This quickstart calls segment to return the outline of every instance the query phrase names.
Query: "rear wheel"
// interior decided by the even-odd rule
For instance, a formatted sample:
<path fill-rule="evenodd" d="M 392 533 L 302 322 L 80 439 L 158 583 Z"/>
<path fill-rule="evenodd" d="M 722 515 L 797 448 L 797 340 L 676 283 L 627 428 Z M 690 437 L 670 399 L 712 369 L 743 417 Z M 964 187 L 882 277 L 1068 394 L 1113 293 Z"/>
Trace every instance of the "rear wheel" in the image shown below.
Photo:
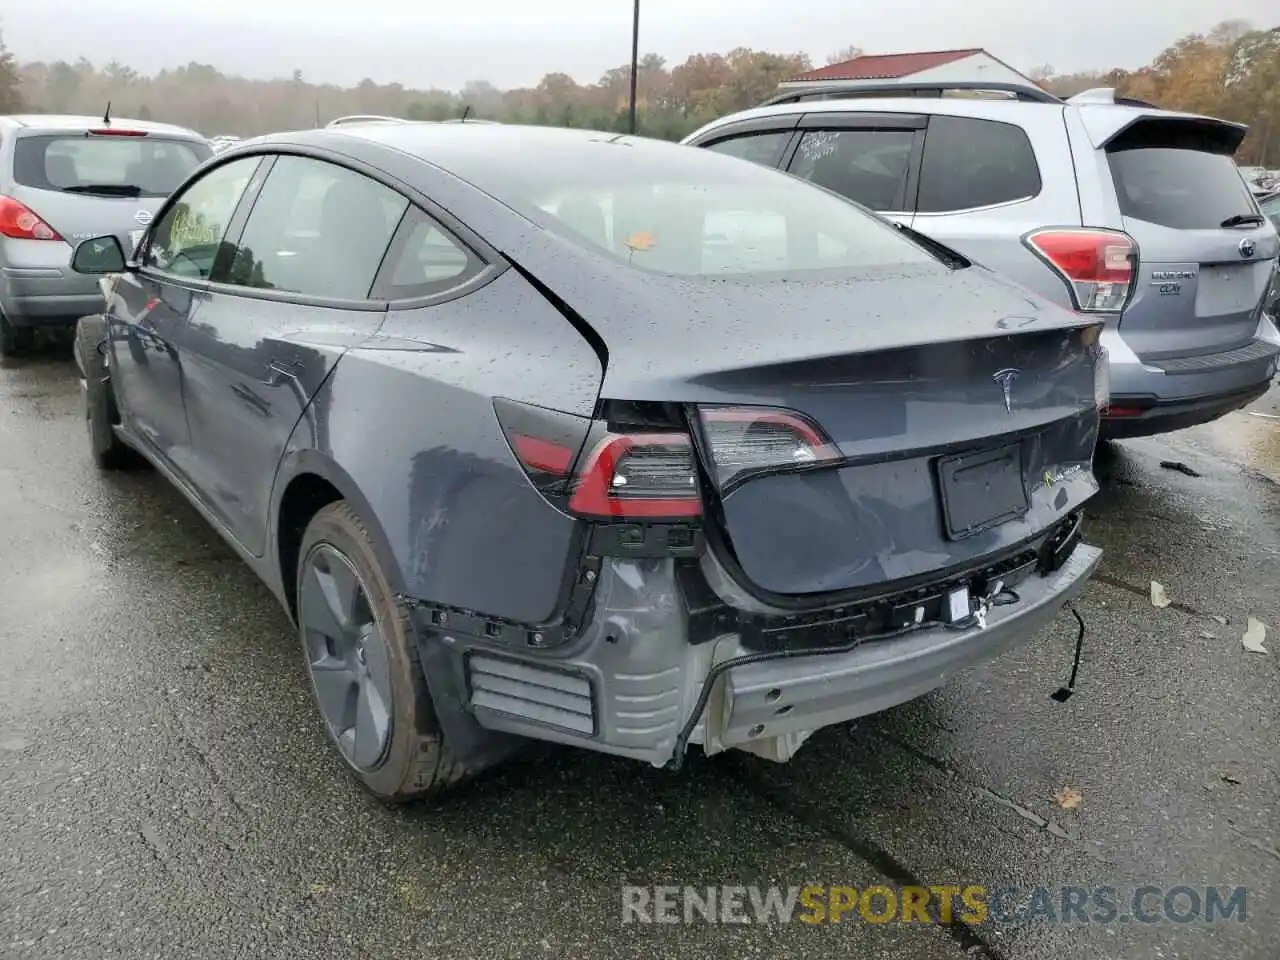
<path fill-rule="evenodd" d="M 34 343 L 34 329 L 30 327 L 22 327 L 13 325 L 8 318 L 0 313 L 0 357 L 11 357 L 30 351 Z"/>
<path fill-rule="evenodd" d="M 460 780 L 464 772 L 446 747 L 427 689 L 407 613 L 397 603 L 365 525 L 343 500 L 318 510 L 305 531 L 297 574 L 297 619 L 302 648 L 315 699 L 330 738 L 356 778 L 383 801 L 400 802 L 429 796 Z"/>
<path fill-rule="evenodd" d="M 105 318 L 94 315 L 79 319 L 77 324 L 73 351 L 80 373 L 85 416 L 91 455 L 100 469 L 117 470 L 139 465 L 141 458 L 118 437 L 114 429 L 119 420 L 113 392 L 100 346 L 108 334 Z"/>

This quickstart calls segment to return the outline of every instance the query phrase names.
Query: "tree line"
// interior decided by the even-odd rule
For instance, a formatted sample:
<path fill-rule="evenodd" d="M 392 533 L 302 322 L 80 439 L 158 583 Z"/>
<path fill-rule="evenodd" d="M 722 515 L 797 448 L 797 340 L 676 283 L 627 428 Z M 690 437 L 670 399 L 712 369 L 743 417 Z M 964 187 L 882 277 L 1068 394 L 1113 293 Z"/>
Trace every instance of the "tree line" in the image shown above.
<path fill-rule="evenodd" d="M 384 114 L 420 120 L 443 120 L 464 115 L 500 121 L 626 131 L 628 122 L 630 67 L 625 64 L 606 71 L 595 83 L 580 83 L 565 73 L 549 73 L 534 87 L 502 90 L 480 79 L 458 90 L 418 89 L 366 79 L 352 88 L 312 82 L 298 70 L 275 80 L 257 80 L 224 74 L 212 65 L 193 62 L 146 77 L 119 61 L 24 62 L 0 44 L 0 113 L 17 110 L 98 114 L 111 102 L 114 115 L 174 122 L 206 133 L 250 136 L 277 130 L 313 127 L 343 114 Z M 1141 69 L 1059 75 L 1047 64 L 1027 73 L 1050 91 L 1066 96 L 1094 86 L 1113 86 L 1122 93 L 1169 108 L 1223 117 L 1249 124 L 1252 131 L 1236 156 L 1242 164 L 1280 164 L 1280 26 L 1260 31 L 1241 21 L 1226 21 L 1207 33 L 1186 35 Z M 640 59 L 637 75 L 637 115 L 641 134 L 677 140 L 713 118 L 758 104 L 776 91 L 778 83 L 813 67 L 809 55 L 737 48 L 726 53 L 699 53 L 674 66 L 653 52 Z M 832 54 L 825 62 L 839 62 L 859 53 L 853 46 Z"/>

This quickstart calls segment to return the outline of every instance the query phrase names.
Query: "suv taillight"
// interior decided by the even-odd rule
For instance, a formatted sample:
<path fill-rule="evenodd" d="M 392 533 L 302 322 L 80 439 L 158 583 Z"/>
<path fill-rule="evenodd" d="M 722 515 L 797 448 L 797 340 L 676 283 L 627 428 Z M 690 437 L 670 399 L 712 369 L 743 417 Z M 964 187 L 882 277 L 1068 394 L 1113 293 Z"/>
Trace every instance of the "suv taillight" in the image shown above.
<path fill-rule="evenodd" d="M 1024 243 L 1067 282 L 1076 311 L 1087 313 L 1121 313 L 1127 305 L 1134 290 L 1138 256 L 1137 244 L 1124 232 L 1099 229 L 1077 228 L 1050 228 L 1034 231 L 1024 237 Z"/>
<path fill-rule="evenodd" d="M 62 241 L 61 236 L 40 217 L 21 202 L 8 196 L 0 195 L 0 235 L 13 239 Z"/>

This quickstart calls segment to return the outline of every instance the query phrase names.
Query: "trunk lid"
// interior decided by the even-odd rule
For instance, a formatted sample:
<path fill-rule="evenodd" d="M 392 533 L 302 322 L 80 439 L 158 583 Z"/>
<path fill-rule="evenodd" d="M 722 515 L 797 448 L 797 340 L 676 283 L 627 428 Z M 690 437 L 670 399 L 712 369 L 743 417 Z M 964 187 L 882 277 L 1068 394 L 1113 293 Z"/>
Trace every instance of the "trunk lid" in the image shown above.
<path fill-rule="evenodd" d="M 954 271 L 935 263 L 863 271 L 857 278 L 772 280 L 671 277 L 628 269 L 573 271 L 571 259 L 549 245 L 543 252 L 523 251 L 567 308 L 586 319 L 608 348 L 602 398 L 684 404 L 694 424 L 711 519 L 739 577 L 764 594 L 794 596 L 881 589 L 885 584 L 981 563 L 1047 533 L 1098 489 L 1090 468 L 1099 420 L 1095 400 L 1098 324 L 1072 315 L 978 267 Z M 723 406 L 780 408 L 800 414 L 824 433 L 833 455 L 820 463 L 791 463 L 722 483 L 713 420 Z"/>
<path fill-rule="evenodd" d="M 1157 114 L 1140 116 L 1102 140 L 1126 231 L 1138 243 L 1139 261 L 1135 294 L 1119 322 L 1126 341 L 1142 359 L 1154 361 L 1229 351 L 1252 340 L 1271 283 L 1280 241 L 1273 226 L 1262 216 L 1232 157 L 1246 128 L 1210 119 Z"/>

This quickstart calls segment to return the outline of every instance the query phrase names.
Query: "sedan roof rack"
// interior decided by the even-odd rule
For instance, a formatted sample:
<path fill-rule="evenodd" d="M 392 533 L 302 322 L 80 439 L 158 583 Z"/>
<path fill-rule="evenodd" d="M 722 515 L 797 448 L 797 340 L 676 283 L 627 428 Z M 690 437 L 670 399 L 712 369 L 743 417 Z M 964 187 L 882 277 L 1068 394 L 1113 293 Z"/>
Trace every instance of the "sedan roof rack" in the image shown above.
<path fill-rule="evenodd" d="M 939 97 L 949 91 L 969 91 L 1007 93 L 1018 101 L 1060 105 L 1064 101 L 1045 90 L 1028 84 L 974 81 L 923 83 L 908 81 L 891 81 L 866 83 L 860 82 L 833 83 L 819 87 L 783 92 L 765 101 L 760 107 L 811 100 L 850 99 L 866 97 Z"/>

